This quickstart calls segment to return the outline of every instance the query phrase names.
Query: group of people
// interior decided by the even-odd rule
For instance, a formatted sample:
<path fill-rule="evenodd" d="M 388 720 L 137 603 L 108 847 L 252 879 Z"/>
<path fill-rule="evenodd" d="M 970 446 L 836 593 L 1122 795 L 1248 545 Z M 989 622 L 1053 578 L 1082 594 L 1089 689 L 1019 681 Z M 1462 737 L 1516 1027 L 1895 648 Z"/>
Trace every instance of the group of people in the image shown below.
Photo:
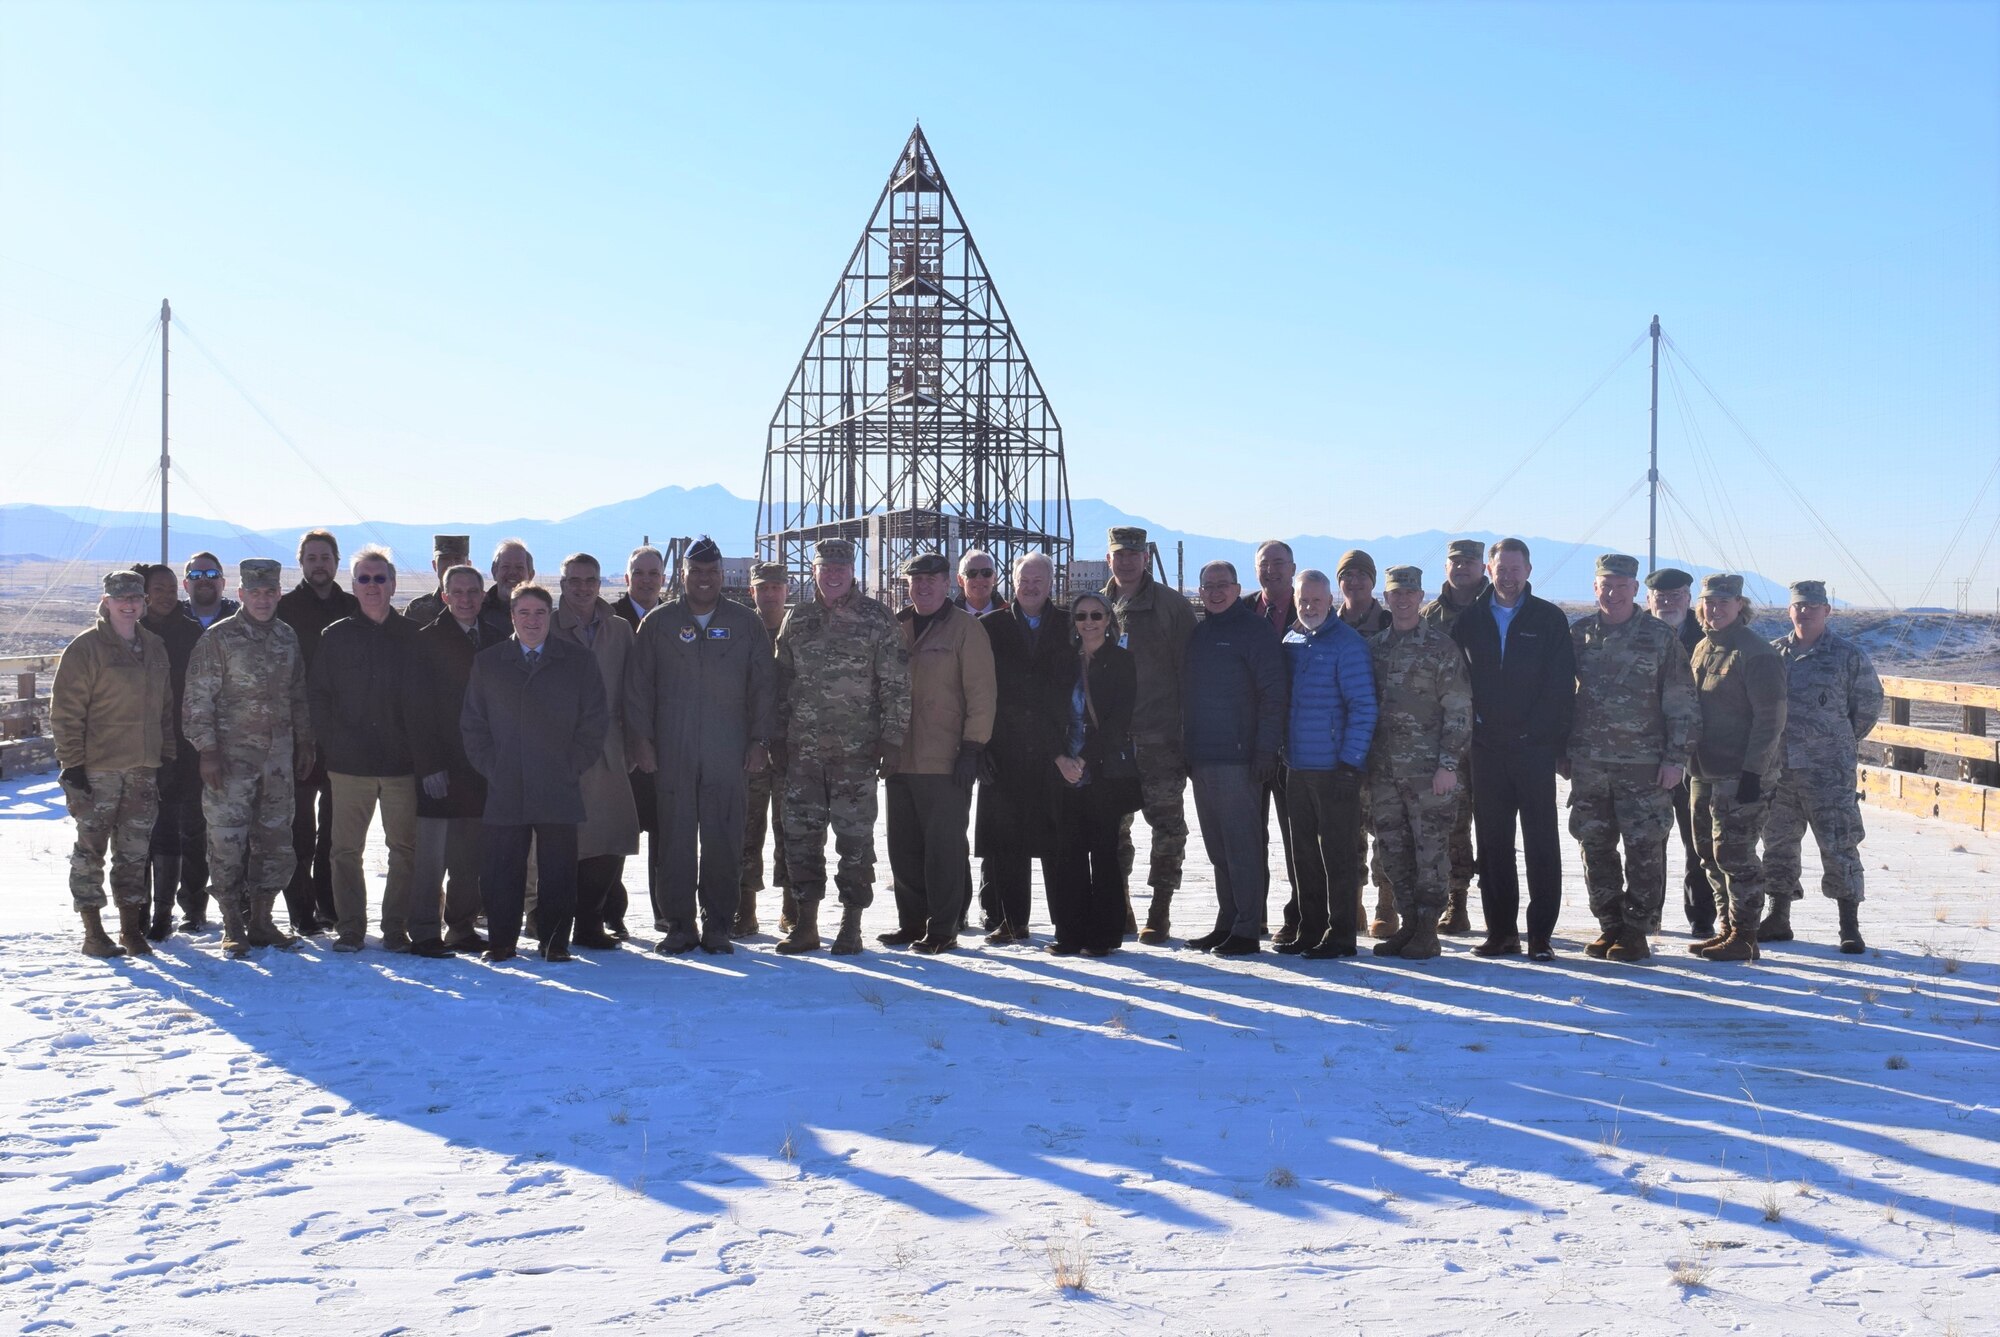
<path fill-rule="evenodd" d="M 212 891 L 230 956 L 329 932 L 334 952 L 363 951 L 369 920 L 363 849 L 378 820 L 389 854 L 378 928 L 388 951 L 512 959 L 527 937 L 550 962 L 627 938 L 627 860 L 639 855 L 660 953 L 724 952 L 758 931 L 767 839 L 783 954 L 819 949 L 833 835 L 834 954 L 858 953 L 874 887 L 878 781 L 884 786 L 897 927 L 877 941 L 931 955 L 956 949 L 976 907 L 988 944 L 1028 943 L 1033 865 L 1039 860 L 1056 954 L 1108 955 L 1129 940 L 1168 945 L 1187 845 L 1186 789 L 1215 878 L 1215 919 L 1184 945 L 1229 958 L 1274 949 L 1318 959 L 1355 955 L 1365 925 L 1376 955 L 1432 959 L 1442 934 L 1470 933 L 1469 888 L 1476 873 L 1487 933 L 1473 953 L 1549 960 L 1562 891 L 1556 778 L 1565 776 L 1602 960 L 1643 961 L 1660 926 L 1675 822 L 1686 856 L 1684 910 L 1708 960 L 1756 960 L 1760 943 L 1789 939 L 1804 833 L 1815 834 L 1844 952 L 1862 951 L 1856 748 L 1880 716 L 1882 689 L 1865 652 L 1830 630 L 1823 584 L 1792 585 L 1791 634 L 1769 643 L 1753 630 L 1740 578 L 1651 572 L 1642 608 L 1637 560 L 1615 553 L 1597 559 L 1594 611 L 1576 622 L 1532 592 L 1527 544 L 1453 541 L 1434 598 L 1416 566 L 1377 568 L 1366 552 L 1347 552 L 1333 574 L 1299 569 L 1284 542 L 1260 544 L 1253 593 L 1228 561 L 1202 567 L 1196 606 L 1154 578 L 1144 530 L 1110 530 L 1108 583 L 1059 603 L 1050 557 L 1028 552 L 1006 575 L 982 552 L 929 553 L 903 564 L 909 602 L 897 612 L 857 588 L 852 542 L 821 540 L 801 599 L 782 564 L 754 567 L 752 607 L 723 597 L 722 552 L 707 538 L 686 549 L 677 598 L 665 599 L 666 559 L 649 545 L 629 555 L 624 595 L 606 602 L 597 558 L 573 553 L 550 591 L 524 543 L 503 541 L 481 573 L 463 536 L 437 536 L 434 589 L 396 611 L 396 564 L 379 546 L 353 553 L 344 590 L 337 539 L 320 529 L 302 536 L 293 590 L 273 559 L 243 561 L 233 603 L 213 554 L 106 574 L 98 623 L 68 646 L 57 669 L 51 715 L 63 790 L 77 825 L 70 884 L 89 956 L 146 955 L 175 928 L 202 926 Z M 1129 891 L 1135 817 L 1153 830 L 1143 921 Z M 1271 934 L 1269 819 L 1275 809 L 1290 894 Z M 107 853 L 118 940 L 102 921 Z M 1523 926 L 1516 842 L 1528 875 Z"/>

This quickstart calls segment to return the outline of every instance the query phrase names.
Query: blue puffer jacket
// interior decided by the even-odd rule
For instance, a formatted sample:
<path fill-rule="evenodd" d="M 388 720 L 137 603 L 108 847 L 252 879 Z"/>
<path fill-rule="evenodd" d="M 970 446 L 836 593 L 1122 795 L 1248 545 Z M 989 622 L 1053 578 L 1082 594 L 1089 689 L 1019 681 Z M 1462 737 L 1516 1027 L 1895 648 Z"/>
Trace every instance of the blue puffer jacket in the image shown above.
<path fill-rule="evenodd" d="M 1289 663 L 1291 696 L 1285 759 L 1290 769 L 1330 771 L 1342 764 L 1364 769 L 1378 714 L 1370 645 L 1338 617 L 1330 614 L 1316 631 L 1297 626 L 1284 637 L 1283 646 Z"/>
<path fill-rule="evenodd" d="M 1224 612 L 1203 618 L 1188 641 L 1183 696 L 1185 758 L 1191 767 L 1214 765 L 1252 765 L 1264 757 L 1276 758 L 1282 751 L 1287 707 L 1287 676 L 1278 632 L 1240 599 Z"/>

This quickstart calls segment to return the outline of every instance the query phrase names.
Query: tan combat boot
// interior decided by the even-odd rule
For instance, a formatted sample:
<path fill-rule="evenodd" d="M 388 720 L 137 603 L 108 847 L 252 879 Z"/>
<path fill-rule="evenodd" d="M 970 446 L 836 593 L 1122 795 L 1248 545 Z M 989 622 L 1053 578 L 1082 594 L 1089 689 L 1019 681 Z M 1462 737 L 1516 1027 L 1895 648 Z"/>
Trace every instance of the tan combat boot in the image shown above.
<path fill-rule="evenodd" d="M 1704 949 L 1699 954 L 1706 960 L 1721 962 L 1754 961 L 1760 959 L 1755 930 L 1748 928 L 1733 929 L 1728 936 L 1715 946 Z"/>
<path fill-rule="evenodd" d="M 1377 939 L 1394 939 L 1399 932 L 1401 921 L 1395 906 L 1384 891 L 1378 890 L 1377 904 L 1374 918 L 1370 924 L 1370 935 Z"/>
<path fill-rule="evenodd" d="M 1689 944 L 1687 950 L 1692 954 L 1700 956 L 1712 949 L 1720 946 L 1729 939 L 1733 932 L 1729 914 L 1720 914 L 1717 919 L 1715 935 L 1705 940 Z"/>
<path fill-rule="evenodd" d="M 1145 925 L 1139 934 L 1139 940 L 1142 944 L 1155 946 L 1166 945 L 1170 939 L 1170 924 L 1169 909 L 1171 901 L 1171 894 L 1156 889 L 1150 903 Z"/>
<path fill-rule="evenodd" d="M 245 923 L 243 914 L 232 901 L 224 899 L 219 906 L 222 923 L 221 947 L 226 957 L 236 959 L 247 957 L 251 946 L 249 925 Z"/>
<path fill-rule="evenodd" d="M 1620 930 L 1605 954 L 1608 959 L 1617 962 L 1630 963 L 1648 959 L 1651 955 L 1646 930 L 1628 926 Z"/>
<path fill-rule="evenodd" d="M 103 926 L 100 909 L 96 907 L 85 907 L 78 911 L 85 931 L 81 949 L 86 956 L 97 958 L 117 958 L 125 955 L 125 951 L 110 939 Z"/>
<path fill-rule="evenodd" d="M 1471 933 L 1468 911 L 1468 888 L 1459 888 L 1451 891 L 1449 906 L 1436 927 L 1439 933 L 1449 935 L 1462 935 Z"/>
<path fill-rule="evenodd" d="M 155 954 L 146 934 L 149 923 L 149 910 L 147 904 L 130 904 L 121 903 L 118 907 L 120 918 L 119 942 L 126 954 L 136 957 L 149 957 Z"/>
<path fill-rule="evenodd" d="M 259 896 L 254 903 L 254 911 L 246 927 L 247 942 L 254 947 L 270 946 L 289 951 L 299 949 L 302 944 L 298 938 L 279 928 L 271 917 L 275 896 Z"/>
<path fill-rule="evenodd" d="M 798 900 L 793 909 L 793 917 L 786 937 L 775 948 L 780 954 L 793 955 L 817 950 L 822 944 L 818 926 L 820 902 L 817 898 Z"/>
<path fill-rule="evenodd" d="M 1436 928 L 1428 922 L 1420 922 L 1414 928 L 1407 927 L 1402 931 L 1409 935 L 1396 954 L 1403 960 L 1429 960 L 1441 956 L 1441 946 Z M 1386 942 L 1379 945 L 1377 950 L 1390 944 Z"/>
<path fill-rule="evenodd" d="M 1612 946 L 1618 941 L 1621 928 L 1619 924 L 1610 920 L 1600 920 L 1601 930 L 1600 935 L 1584 947 L 1586 956 L 1592 959 L 1606 959 Z"/>
<path fill-rule="evenodd" d="M 841 927 L 831 948 L 833 955 L 854 955 L 862 952 L 861 909 L 856 906 L 843 906 Z"/>

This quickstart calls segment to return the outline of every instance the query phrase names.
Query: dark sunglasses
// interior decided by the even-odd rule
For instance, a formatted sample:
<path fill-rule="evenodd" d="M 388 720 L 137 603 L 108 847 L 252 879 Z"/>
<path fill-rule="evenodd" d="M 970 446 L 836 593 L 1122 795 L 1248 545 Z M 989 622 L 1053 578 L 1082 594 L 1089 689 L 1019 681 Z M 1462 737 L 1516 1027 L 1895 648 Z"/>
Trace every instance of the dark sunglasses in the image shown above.
<path fill-rule="evenodd" d="M 368 575 L 356 574 L 352 578 L 355 585 L 386 584 L 393 578 L 386 574 L 376 574 Z"/>
<path fill-rule="evenodd" d="M 996 573 L 993 567 L 966 570 L 963 574 L 968 579 L 984 579 L 993 578 Z"/>
<path fill-rule="evenodd" d="M 218 578 L 223 574 L 219 568 L 188 568 L 185 574 L 188 579 L 211 579 Z"/>
<path fill-rule="evenodd" d="M 1087 611 L 1074 614 L 1074 621 L 1103 621 L 1107 619 L 1108 615 L 1102 611 Z"/>

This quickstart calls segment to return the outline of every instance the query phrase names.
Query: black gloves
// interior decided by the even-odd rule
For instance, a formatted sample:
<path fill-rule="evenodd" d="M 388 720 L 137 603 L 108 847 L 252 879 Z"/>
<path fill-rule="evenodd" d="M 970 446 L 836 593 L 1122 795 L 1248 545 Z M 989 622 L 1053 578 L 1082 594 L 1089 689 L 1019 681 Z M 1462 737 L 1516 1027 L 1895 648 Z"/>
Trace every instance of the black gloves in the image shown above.
<path fill-rule="evenodd" d="M 1252 779 L 1261 786 L 1269 786 L 1275 782 L 1279 769 L 1279 758 L 1274 754 L 1260 754 L 1252 758 L 1250 769 Z"/>
<path fill-rule="evenodd" d="M 1359 797 L 1363 772 L 1360 769 L 1342 762 L 1333 773 L 1330 785 L 1333 795 L 1343 800 Z"/>
<path fill-rule="evenodd" d="M 61 769 L 58 780 L 66 787 L 72 788 L 86 794 L 92 793 L 92 788 L 84 768 L 80 766 Z"/>
<path fill-rule="evenodd" d="M 1736 792 L 1736 802 L 1743 804 L 1755 803 L 1760 799 L 1762 791 L 1761 776 L 1757 773 L 1746 771 L 1740 774 Z"/>
<path fill-rule="evenodd" d="M 156 787 L 159 798 L 163 801 L 179 797 L 174 784 L 176 769 L 172 764 L 164 764 L 156 768 Z"/>
<path fill-rule="evenodd" d="M 955 785 L 969 793 L 981 770 L 982 758 L 985 750 L 982 744 L 962 742 L 953 769 L 952 778 Z"/>

